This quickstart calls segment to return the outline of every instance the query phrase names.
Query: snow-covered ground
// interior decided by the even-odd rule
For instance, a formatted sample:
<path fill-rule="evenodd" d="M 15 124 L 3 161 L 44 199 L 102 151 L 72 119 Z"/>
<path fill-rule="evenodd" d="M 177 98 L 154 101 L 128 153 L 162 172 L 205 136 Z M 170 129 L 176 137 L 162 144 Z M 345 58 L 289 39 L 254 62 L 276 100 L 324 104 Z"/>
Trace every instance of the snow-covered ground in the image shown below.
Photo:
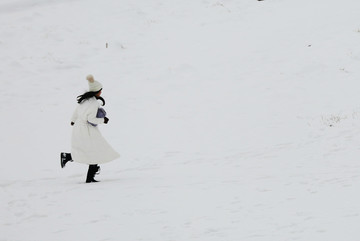
<path fill-rule="evenodd" d="M 0 241 L 74 240 L 173 241 L 358 241 L 360 237 L 360 120 L 359 92 L 360 82 L 360 2 L 356 0 L 267 0 L 263 1 L 249 0 L 155 0 L 151 1 L 85 0 L 0 0 L 0 134 L 1 158 L 0 181 Z M 110 122 L 101 128 L 102 133 L 121 155 L 120 159 L 102 166 L 102 172 L 98 177 L 100 183 L 84 184 L 87 166 L 70 162 L 65 169 L 60 169 L 59 152 L 70 150 L 71 127 L 69 120 L 76 103 L 76 97 L 87 89 L 86 74 L 93 74 L 104 86 L 103 94 Z"/>

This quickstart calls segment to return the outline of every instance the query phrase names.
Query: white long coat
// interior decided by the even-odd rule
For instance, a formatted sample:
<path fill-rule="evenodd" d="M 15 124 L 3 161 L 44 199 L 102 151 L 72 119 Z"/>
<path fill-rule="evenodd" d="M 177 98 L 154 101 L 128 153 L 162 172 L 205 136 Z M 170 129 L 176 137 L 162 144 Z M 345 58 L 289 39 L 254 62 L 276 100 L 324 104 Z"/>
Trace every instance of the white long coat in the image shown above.
<path fill-rule="evenodd" d="M 97 111 L 101 104 L 94 97 L 84 101 L 78 105 L 73 114 L 71 121 L 75 123 L 73 127 L 72 137 L 71 142 L 71 151 L 72 159 L 77 162 L 87 164 L 101 164 L 112 161 L 120 156 L 108 143 L 101 134 L 98 128 L 93 126 L 88 123 L 88 121 L 94 124 L 100 124 L 104 123 L 104 118 L 96 118 Z"/>

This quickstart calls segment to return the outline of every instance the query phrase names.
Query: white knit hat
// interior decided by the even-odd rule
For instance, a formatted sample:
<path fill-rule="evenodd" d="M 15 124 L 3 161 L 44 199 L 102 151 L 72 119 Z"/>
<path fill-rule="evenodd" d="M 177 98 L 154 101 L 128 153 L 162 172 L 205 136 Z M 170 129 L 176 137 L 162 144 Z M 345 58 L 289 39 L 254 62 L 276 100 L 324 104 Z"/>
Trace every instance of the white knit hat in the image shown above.
<path fill-rule="evenodd" d="M 93 92 L 97 92 L 101 90 L 103 88 L 101 83 L 93 79 L 95 78 L 91 75 L 89 75 L 85 78 L 88 80 L 89 87 L 89 91 Z"/>

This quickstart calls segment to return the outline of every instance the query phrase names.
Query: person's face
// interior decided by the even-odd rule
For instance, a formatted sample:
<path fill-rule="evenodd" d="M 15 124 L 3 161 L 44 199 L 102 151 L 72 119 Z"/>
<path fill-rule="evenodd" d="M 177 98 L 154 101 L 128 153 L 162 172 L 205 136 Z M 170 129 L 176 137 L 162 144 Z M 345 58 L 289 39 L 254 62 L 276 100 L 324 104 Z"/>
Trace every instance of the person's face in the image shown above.
<path fill-rule="evenodd" d="M 102 90 L 100 90 L 96 95 L 97 97 L 101 97 L 100 96 L 102 92 Z"/>

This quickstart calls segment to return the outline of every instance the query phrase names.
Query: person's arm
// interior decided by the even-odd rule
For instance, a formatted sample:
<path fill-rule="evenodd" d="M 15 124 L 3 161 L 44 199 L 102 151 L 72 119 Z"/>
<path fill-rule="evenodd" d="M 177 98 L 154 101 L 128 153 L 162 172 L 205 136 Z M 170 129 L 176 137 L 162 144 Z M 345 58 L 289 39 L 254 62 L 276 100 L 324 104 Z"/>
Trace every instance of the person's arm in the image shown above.
<path fill-rule="evenodd" d="M 107 123 L 106 119 L 108 120 L 108 118 L 97 118 L 97 114 L 99 106 L 97 102 L 94 102 L 89 108 L 88 117 L 87 121 L 93 124 L 98 124 Z"/>
<path fill-rule="evenodd" d="M 74 125 L 76 120 L 77 120 L 78 116 L 77 107 L 73 113 L 73 114 L 71 118 L 71 125 Z"/>

